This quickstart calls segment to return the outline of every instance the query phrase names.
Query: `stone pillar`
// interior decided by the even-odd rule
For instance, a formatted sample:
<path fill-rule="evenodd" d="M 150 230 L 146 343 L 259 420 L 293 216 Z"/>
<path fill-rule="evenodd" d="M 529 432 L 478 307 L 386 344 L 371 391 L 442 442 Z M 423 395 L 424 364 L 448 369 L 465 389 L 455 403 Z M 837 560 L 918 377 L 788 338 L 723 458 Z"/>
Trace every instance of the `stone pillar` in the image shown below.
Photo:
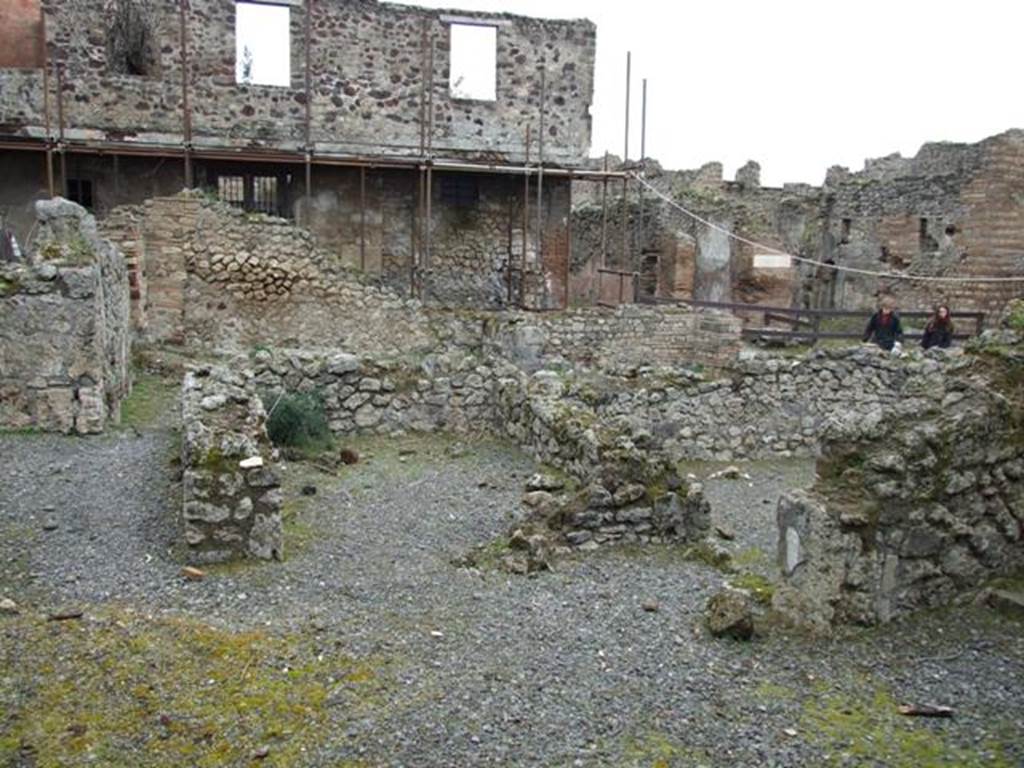
<path fill-rule="evenodd" d="M 190 370 L 185 377 L 182 395 L 183 441 L 182 451 L 183 473 L 182 527 L 189 560 L 200 563 L 215 562 L 244 557 L 279 560 L 284 556 L 281 514 L 282 497 L 278 479 L 271 465 L 271 448 L 265 427 L 266 415 L 256 389 L 251 371 L 236 373 L 225 368 L 205 367 Z"/>

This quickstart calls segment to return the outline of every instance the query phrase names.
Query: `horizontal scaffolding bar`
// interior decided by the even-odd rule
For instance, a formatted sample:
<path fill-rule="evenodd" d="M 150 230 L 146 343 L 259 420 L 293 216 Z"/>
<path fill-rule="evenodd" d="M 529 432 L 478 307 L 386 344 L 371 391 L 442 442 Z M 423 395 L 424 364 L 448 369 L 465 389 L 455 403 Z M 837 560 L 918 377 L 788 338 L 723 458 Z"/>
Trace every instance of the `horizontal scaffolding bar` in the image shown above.
<path fill-rule="evenodd" d="M 417 169 L 430 166 L 433 170 L 521 175 L 539 174 L 539 166 L 533 166 L 436 159 L 428 160 L 422 157 L 396 158 L 335 154 L 313 154 L 311 161 L 314 165 L 406 169 Z M 63 149 L 69 153 L 130 156 L 183 157 L 186 151 L 184 147 L 148 146 L 110 142 L 64 142 Z M 194 159 L 300 164 L 306 163 L 306 152 L 298 150 L 293 152 L 277 150 L 263 151 L 203 148 L 194 146 L 189 150 Z M 608 178 L 626 178 L 626 172 L 552 167 L 544 167 L 543 175 L 583 180 L 602 180 Z M 47 147 L 46 140 L 0 140 L 0 149 L 45 152 Z"/>

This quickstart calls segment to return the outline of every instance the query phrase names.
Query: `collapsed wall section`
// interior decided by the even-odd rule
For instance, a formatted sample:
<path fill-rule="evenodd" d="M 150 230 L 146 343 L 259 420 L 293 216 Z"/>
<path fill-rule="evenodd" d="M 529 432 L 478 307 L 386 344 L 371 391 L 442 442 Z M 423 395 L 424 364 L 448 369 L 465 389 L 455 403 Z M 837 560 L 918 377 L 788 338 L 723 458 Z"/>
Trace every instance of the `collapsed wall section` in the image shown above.
<path fill-rule="evenodd" d="M 131 336 L 127 269 L 119 250 L 98 236 L 94 219 L 77 204 L 58 198 L 37 203 L 38 232 L 26 261 L 0 263 L 0 427 L 12 429 L 30 428 L 68 433 L 96 433 L 120 418 L 120 404 L 131 388 L 129 369 Z"/>
<path fill-rule="evenodd" d="M 889 407 L 852 407 L 835 413 L 821 432 L 818 480 L 812 489 L 787 494 L 778 503 L 779 563 L 786 580 L 773 605 L 793 622 L 818 629 L 841 623 L 879 624 L 917 609 L 948 603 L 958 592 L 1024 567 L 1024 444 L 1020 414 L 1019 383 L 1024 357 L 999 345 L 930 374 L 919 372 L 907 378 L 900 401 Z"/>

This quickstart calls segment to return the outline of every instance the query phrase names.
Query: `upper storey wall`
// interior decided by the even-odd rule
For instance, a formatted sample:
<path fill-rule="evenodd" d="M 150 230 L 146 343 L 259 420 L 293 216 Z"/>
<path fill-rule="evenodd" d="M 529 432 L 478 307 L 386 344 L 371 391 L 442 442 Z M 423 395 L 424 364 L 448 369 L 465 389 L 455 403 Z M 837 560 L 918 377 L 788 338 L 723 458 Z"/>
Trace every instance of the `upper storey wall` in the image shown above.
<path fill-rule="evenodd" d="M 547 162 L 565 165 L 581 164 L 589 148 L 596 29 L 589 21 L 551 21 L 504 15 L 438 11 L 363 0 L 279 0 L 276 4 L 287 10 L 290 59 L 289 86 L 236 83 L 236 0 L 188 0 L 184 16 L 192 142 L 197 147 L 258 147 L 299 150 L 305 147 L 309 101 L 309 137 L 316 151 L 373 155 L 419 155 L 422 127 L 435 155 L 520 163 L 524 157 L 527 125 L 532 127 L 531 156 L 536 159 L 544 79 L 544 157 Z M 182 144 L 184 130 L 181 11 L 178 0 L 137 0 L 150 38 L 144 75 L 118 73 L 111 46 L 114 23 L 112 4 L 103 0 L 41 0 L 50 62 L 62 65 L 62 107 L 66 138 Z M 459 22 L 495 28 L 495 100 L 455 99 L 450 90 L 451 26 Z M 7 134 L 44 136 L 45 115 L 43 73 L 40 69 L 0 69 L 0 131 Z M 59 133 L 57 82 L 52 77 L 50 105 L 51 134 Z M 490 50 L 474 53 L 485 67 Z"/>

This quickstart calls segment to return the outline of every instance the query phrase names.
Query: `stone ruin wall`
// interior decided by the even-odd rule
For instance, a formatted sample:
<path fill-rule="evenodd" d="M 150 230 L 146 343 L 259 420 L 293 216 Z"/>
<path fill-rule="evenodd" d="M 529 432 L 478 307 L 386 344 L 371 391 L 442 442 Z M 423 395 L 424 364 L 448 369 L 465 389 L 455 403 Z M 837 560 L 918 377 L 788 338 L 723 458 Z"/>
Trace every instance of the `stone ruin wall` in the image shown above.
<path fill-rule="evenodd" d="M 926 143 L 914 158 L 890 157 L 867 161 L 864 171 L 830 168 L 822 188 L 793 183 L 780 189 L 761 187 L 750 163 L 731 181 L 722 181 L 720 164 L 711 163 L 696 171 L 664 171 L 650 159 L 642 165 L 649 183 L 697 214 L 747 238 L 809 259 L 875 271 L 907 271 L 920 275 L 962 277 L 1019 277 L 1024 269 L 1024 131 L 1014 129 L 974 144 Z M 987 311 L 994 316 L 1019 292 L 1020 284 L 937 284 L 836 273 L 823 267 L 802 264 L 791 269 L 754 269 L 752 245 L 716 240 L 706 229 L 648 193 L 641 228 L 636 183 L 627 204 L 628 264 L 621 264 L 622 222 L 621 187 L 609 186 L 607 235 L 608 267 L 640 271 L 644 295 L 808 307 L 873 309 L 880 295 L 894 295 L 905 309 L 927 309 L 942 301 L 955 309 Z M 601 186 L 577 182 L 574 186 L 574 277 L 583 292 L 597 293 L 592 284 L 601 249 Z"/>
<path fill-rule="evenodd" d="M 870 162 L 865 170 L 852 175 L 839 168 L 831 170 L 824 189 L 826 203 L 819 224 L 820 243 L 814 252 L 820 259 L 831 258 L 840 264 L 875 270 L 906 270 L 925 275 L 964 276 L 1021 276 L 1024 266 L 1024 131 L 1012 130 L 972 145 L 944 143 L 924 145 L 915 158 L 892 157 Z M 889 281 L 846 275 L 836 280 L 837 301 L 849 306 L 871 306 L 879 292 L 893 294 L 904 307 L 926 308 L 943 301 L 955 309 L 976 309 L 993 313 L 993 317 L 1019 292 L 1020 284 L 985 284 L 941 285 Z"/>
<path fill-rule="evenodd" d="M 184 380 L 181 401 L 183 489 L 181 524 L 187 559 L 197 563 L 217 562 L 239 557 L 283 559 L 283 538 L 281 513 L 282 497 L 277 476 L 272 465 L 272 449 L 265 429 L 266 414 L 250 373 L 219 367 L 206 366 L 190 369 Z"/>
<path fill-rule="evenodd" d="M 528 363 L 539 356 L 560 356 L 568 361 L 605 364 L 610 362 L 669 363 L 683 357 L 715 368 L 724 364 L 739 348 L 738 323 L 730 316 L 675 307 L 592 308 L 552 313 L 507 312 L 495 313 L 429 311 L 418 301 L 403 297 L 381 282 L 350 269 L 334 252 L 321 248 L 310 233 L 282 219 L 245 213 L 192 192 L 153 200 L 138 208 L 118 209 L 104 229 L 143 267 L 135 270 L 133 281 L 135 326 L 149 339 L 214 350 L 244 350 L 255 346 L 328 348 L 393 355 L 432 350 L 452 333 L 465 337 L 460 343 L 480 347 L 489 341 L 509 346 Z"/>
<path fill-rule="evenodd" d="M 101 433 L 108 422 L 120 419 L 120 402 L 132 388 L 129 371 L 131 336 L 127 269 L 122 255 L 111 243 L 98 236 L 94 219 L 78 206 L 60 198 L 37 204 L 38 231 L 24 263 L 0 263 L 0 427 L 11 429 L 31 428 L 68 433 Z"/>
<path fill-rule="evenodd" d="M 178 196 L 147 201 L 144 207 L 143 240 L 147 297 L 144 311 L 148 339 L 206 348 L 245 348 L 260 344 L 294 343 L 357 348 L 364 346 L 389 347 L 407 352 L 427 342 L 420 305 L 342 265 L 336 254 L 319 248 L 311 235 L 283 219 L 246 213 L 195 193 L 182 193 Z"/>
<path fill-rule="evenodd" d="M 1021 437 L 1019 385 L 1021 365 L 1020 336 L 1015 334 L 1017 349 L 1008 359 L 998 345 L 956 362 L 939 371 L 916 371 L 907 377 L 900 402 L 892 407 L 862 406 L 835 412 L 822 432 L 817 482 L 811 489 L 785 494 L 778 505 L 779 563 L 786 581 L 774 598 L 774 607 L 789 621 L 818 631 L 842 623 L 879 624 L 921 608 L 947 604 L 960 592 L 1024 568 L 1024 447 Z"/>
<path fill-rule="evenodd" d="M 310 117 L 310 137 L 319 152 L 419 154 L 421 106 L 433 105 L 428 130 L 434 153 L 519 162 L 524 156 L 526 126 L 538 122 L 541 72 L 545 71 L 545 155 L 549 162 L 572 163 L 585 155 L 589 142 L 596 32 L 591 22 L 543 20 L 500 14 L 461 12 L 456 17 L 441 11 L 365 0 L 317 2 L 310 26 L 308 93 L 306 87 L 306 10 L 302 3 L 289 3 L 290 85 L 285 87 L 235 83 L 235 3 L 228 0 L 191 0 L 185 18 L 188 41 L 192 140 L 197 147 L 258 146 L 298 150 L 304 147 L 307 105 Z M 149 5 L 147 26 L 153 38 L 148 75 L 119 74 L 106 53 L 111 19 L 101 0 L 42 0 L 50 59 L 65 68 L 65 111 L 69 139 L 136 140 L 178 146 L 182 141 L 180 16 L 177 0 L 156 0 Z M 449 94 L 450 23 L 460 18 L 497 27 L 497 98 L 493 101 L 458 99 Z M 35 57 L 20 69 L 4 70 L 0 101 L 0 123 L 23 135 L 42 136 L 44 121 L 43 76 Z M 424 37 L 434 41 L 433 73 L 426 72 Z"/>

